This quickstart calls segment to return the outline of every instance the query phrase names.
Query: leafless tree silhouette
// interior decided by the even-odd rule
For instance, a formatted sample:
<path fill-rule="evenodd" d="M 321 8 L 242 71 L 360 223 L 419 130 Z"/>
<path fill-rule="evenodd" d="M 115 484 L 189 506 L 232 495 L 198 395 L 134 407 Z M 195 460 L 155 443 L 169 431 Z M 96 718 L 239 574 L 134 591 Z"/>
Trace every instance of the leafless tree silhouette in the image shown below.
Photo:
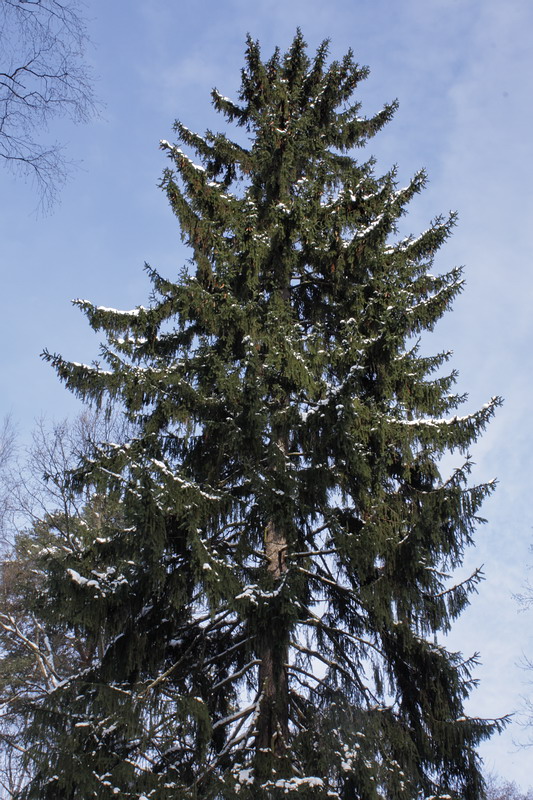
<path fill-rule="evenodd" d="M 95 112 L 97 107 L 92 86 L 91 73 L 83 55 L 87 41 L 86 25 L 77 0 L 0 0 L 0 158 L 7 167 L 33 180 L 38 191 L 40 205 L 49 206 L 56 198 L 58 189 L 68 176 L 70 166 L 60 144 L 44 142 L 43 137 L 52 118 L 66 114 L 76 122 L 88 120 Z"/>

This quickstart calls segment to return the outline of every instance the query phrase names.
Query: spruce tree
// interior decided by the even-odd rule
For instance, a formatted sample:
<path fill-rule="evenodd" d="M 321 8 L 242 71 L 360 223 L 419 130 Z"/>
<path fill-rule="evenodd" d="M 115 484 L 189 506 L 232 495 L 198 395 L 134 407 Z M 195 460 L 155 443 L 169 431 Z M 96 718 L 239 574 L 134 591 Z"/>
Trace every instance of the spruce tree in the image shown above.
<path fill-rule="evenodd" d="M 441 370 L 450 354 L 421 355 L 418 334 L 431 330 L 463 287 L 459 268 L 437 276 L 430 272 L 434 255 L 450 234 L 456 217 L 436 218 L 421 236 L 400 238 L 398 224 L 409 202 L 425 185 L 423 171 L 399 189 L 393 171 L 377 178 L 373 160 L 357 161 L 353 153 L 392 119 L 395 103 L 366 119 L 352 95 L 367 72 L 351 55 L 328 64 L 326 42 L 310 59 L 299 31 L 287 52 L 262 61 L 259 45 L 249 38 L 238 102 L 213 91 L 214 108 L 248 135 L 246 147 L 222 133 L 197 134 L 176 121 L 177 144 L 160 142 L 171 163 L 161 180 L 195 266 L 171 280 L 148 268 L 154 294 L 150 305 L 124 312 L 77 301 L 93 328 L 103 334 L 102 364 L 80 365 L 46 353 L 68 388 L 87 401 L 120 405 L 136 432 L 124 442 L 102 443 L 73 476 L 74 482 L 120 504 L 121 510 L 77 556 L 50 557 L 47 601 L 59 625 L 80 628 L 86 637 L 104 629 L 106 646 L 89 667 L 65 681 L 32 709 L 26 736 L 36 775 L 22 795 L 27 798 L 131 798 L 135 800 L 321 798 L 370 800 L 452 796 L 476 800 L 483 789 L 476 746 L 500 724 L 466 716 L 463 704 L 472 686 L 472 661 L 446 649 L 441 638 L 465 606 L 480 574 L 454 584 L 448 573 L 460 564 L 492 485 L 469 485 L 469 450 L 495 410 L 498 398 L 472 414 L 455 413 L 464 398 L 452 391 L 457 374 Z M 462 453 L 464 465 L 441 477 L 442 455 Z"/>

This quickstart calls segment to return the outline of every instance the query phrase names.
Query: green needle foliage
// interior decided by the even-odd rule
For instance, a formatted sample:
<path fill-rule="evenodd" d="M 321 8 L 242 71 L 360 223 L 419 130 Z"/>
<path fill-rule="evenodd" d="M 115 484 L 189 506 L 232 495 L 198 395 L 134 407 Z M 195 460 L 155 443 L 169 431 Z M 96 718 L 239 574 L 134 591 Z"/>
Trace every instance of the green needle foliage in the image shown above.
<path fill-rule="evenodd" d="M 213 91 L 214 108 L 247 133 L 247 148 L 218 132 L 201 136 L 176 122 L 177 145 L 161 142 L 171 164 L 161 180 L 197 269 L 171 281 L 149 268 L 155 296 L 150 306 L 122 312 L 78 301 L 93 328 L 104 335 L 103 366 L 84 366 L 47 354 L 68 388 L 86 401 L 121 405 L 136 433 L 126 441 L 101 445 L 73 477 L 80 487 L 90 486 L 120 509 L 77 556 L 50 559 L 49 611 L 63 626 L 76 625 L 90 639 L 103 635 L 106 645 L 90 667 L 65 679 L 34 707 L 28 730 L 29 752 L 37 766 L 24 798 L 80 798 L 272 800 L 285 797 L 367 800 L 450 796 L 476 800 L 483 789 L 476 746 L 502 724 L 465 716 L 463 704 L 470 691 L 472 662 L 445 648 L 438 638 L 462 611 L 480 574 L 455 584 L 447 574 L 460 564 L 492 485 L 468 485 L 469 451 L 500 402 L 496 397 L 475 414 L 455 414 L 464 398 L 452 392 L 456 374 L 441 375 L 448 353 L 425 357 L 418 350 L 418 334 L 431 330 L 462 288 L 460 270 L 431 275 L 432 258 L 453 230 L 454 216 L 436 219 L 421 236 L 398 239 L 398 221 L 426 180 L 422 172 L 400 190 L 393 171 L 376 178 L 373 160 L 358 162 L 352 154 L 392 118 L 395 103 L 366 119 L 351 95 L 368 72 L 348 56 L 327 65 L 327 42 L 310 59 L 299 31 L 287 53 L 262 61 L 258 44 L 249 38 L 238 102 Z M 463 453 L 464 465 L 443 478 L 438 470 L 444 453 Z"/>

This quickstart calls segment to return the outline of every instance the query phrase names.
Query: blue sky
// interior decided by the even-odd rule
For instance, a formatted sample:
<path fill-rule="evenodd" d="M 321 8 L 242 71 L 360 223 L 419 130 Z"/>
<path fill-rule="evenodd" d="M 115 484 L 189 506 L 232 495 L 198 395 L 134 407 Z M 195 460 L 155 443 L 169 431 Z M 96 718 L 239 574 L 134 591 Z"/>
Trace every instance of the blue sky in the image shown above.
<path fill-rule="evenodd" d="M 278 44 L 285 49 L 299 24 L 312 50 L 329 36 L 333 58 L 353 47 L 358 62 L 370 65 L 371 74 L 359 94 L 368 115 L 396 96 L 401 103 L 395 119 L 369 146 L 383 172 L 396 162 L 402 183 L 423 165 L 431 178 L 427 190 L 413 202 L 406 229 L 419 233 L 437 213 L 457 209 L 460 219 L 455 235 L 440 254 L 436 268 L 466 265 L 467 289 L 425 345 L 428 350 L 454 349 L 453 365 L 460 370 L 460 389 L 469 392 L 468 412 L 500 393 L 506 403 L 473 454 L 477 481 L 498 476 L 500 488 L 484 509 L 490 523 L 479 530 L 477 548 L 468 556 L 468 566 L 484 564 L 486 581 L 450 637 L 450 645 L 466 652 L 481 651 L 480 684 L 468 707 L 472 714 L 497 716 L 517 709 L 529 675 L 517 666 L 524 653 L 533 657 L 532 611 L 520 613 L 512 595 L 522 588 L 533 560 L 530 464 L 532 372 L 531 359 L 533 279 L 530 222 L 533 216 L 533 110 L 533 51 L 530 45 L 533 5 L 529 0 L 329 0 L 218 0 L 176 1 L 144 0 L 88 0 L 86 8 L 93 45 L 87 54 L 98 78 L 96 89 L 104 107 L 100 118 L 82 127 L 60 120 L 48 134 L 65 142 L 68 157 L 80 163 L 51 216 L 36 216 L 35 188 L 0 172 L 0 228 L 3 307 L 0 323 L 3 374 L 0 415 L 11 411 L 24 438 L 38 415 L 61 418 L 79 408 L 38 356 L 44 347 L 79 361 L 97 358 L 98 342 L 69 300 L 82 296 L 103 305 L 127 308 L 148 302 L 149 285 L 141 267 L 146 260 L 168 277 L 174 275 L 189 257 L 180 242 L 178 227 L 157 184 L 166 161 L 157 144 L 161 138 L 172 139 L 171 125 L 176 116 L 194 130 L 223 125 L 211 109 L 209 93 L 213 86 L 231 96 L 237 90 L 246 32 L 260 39 L 265 55 Z M 525 787 L 532 782 L 528 765 L 532 753 L 512 745 L 528 735 L 515 723 L 507 733 L 482 747 L 487 767 Z"/>

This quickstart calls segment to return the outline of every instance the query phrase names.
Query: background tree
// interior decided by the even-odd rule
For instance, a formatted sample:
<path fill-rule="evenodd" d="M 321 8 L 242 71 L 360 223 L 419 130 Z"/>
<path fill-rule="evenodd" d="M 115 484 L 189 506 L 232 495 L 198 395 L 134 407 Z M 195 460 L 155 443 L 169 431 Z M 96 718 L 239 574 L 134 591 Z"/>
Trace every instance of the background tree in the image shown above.
<path fill-rule="evenodd" d="M 74 494 L 67 479 L 69 471 L 79 464 L 82 453 L 88 454 L 95 441 L 113 432 L 121 436 L 118 422 L 85 412 L 70 425 L 65 422 L 50 425 L 41 420 L 34 431 L 31 445 L 17 466 L 2 474 L 1 487 L 10 501 L 5 519 L 3 556 L 0 571 L 0 797 L 12 798 L 34 772 L 31 760 L 25 762 L 24 730 L 28 701 L 35 701 L 65 678 L 91 664 L 97 649 L 104 646 L 104 631 L 90 641 L 76 625 L 60 625 L 50 619 L 45 593 L 53 562 L 60 560 L 67 554 L 74 558 L 94 537 L 111 514 L 110 506 L 95 494 Z M 6 439 L 13 441 L 12 428 L 8 423 L 0 454 L 6 451 Z"/>
<path fill-rule="evenodd" d="M 505 780 L 494 774 L 489 774 L 486 779 L 486 800 L 533 800 L 533 789 L 530 788 L 526 791 L 521 791 L 515 782 Z"/>
<path fill-rule="evenodd" d="M 524 741 L 519 744 L 525 747 L 533 747 L 533 735 L 530 733 L 533 728 L 533 698 L 529 692 L 523 696 L 520 711 L 520 723 L 529 735 Z M 514 596 L 523 611 L 530 610 L 533 606 L 533 584 L 529 579 L 525 584 L 522 591 Z M 530 673 L 533 673 L 533 659 L 526 653 L 521 660 L 520 666 Z M 532 681 L 527 682 L 530 686 Z M 533 546 L 530 548 L 533 553 Z"/>
<path fill-rule="evenodd" d="M 10 494 L 6 477 L 8 473 L 10 463 L 14 457 L 16 435 L 15 434 L 15 429 L 10 416 L 6 416 L 3 421 L 0 427 L 0 546 L 5 537 L 8 512 L 10 503 Z"/>
<path fill-rule="evenodd" d="M 0 158 L 6 166 L 35 180 L 45 206 L 55 198 L 58 186 L 66 179 L 69 166 L 59 143 L 42 143 L 41 136 L 52 118 L 66 114 L 76 121 L 85 121 L 95 112 L 95 103 L 89 70 L 84 60 L 84 49 L 87 42 L 86 28 L 77 0 L 0 0 Z"/>
<path fill-rule="evenodd" d="M 196 273 L 168 281 L 149 268 L 155 292 L 151 306 L 122 312 L 79 301 L 94 329 L 104 332 L 103 367 L 82 365 L 47 354 L 67 386 L 82 398 L 122 406 L 135 431 L 127 443 L 104 443 L 72 478 L 80 490 L 89 485 L 121 509 L 81 551 L 50 560 L 47 598 L 58 625 L 77 625 L 89 639 L 105 625 L 107 645 L 91 665 L 35 700 L 27 732 L 28 753 L 38 766 L 23 798 L 254 798 L 409 799 L 421 795 L 479 798 L 483 783 L 475 747 L 501 724 L 465 716 L 463 703 L 472 686 L 472 660 L 447 650 L 438 639 L 464 608 L 480 574 L 454 584 L 448 573 L 459 565 L 478 521 L 478 508 L 494 485 L 469 485 L 469 450 L 494 412 L 498 398 L 472 414 L 456 415 L 464 397 L 452 392 L 456 374 L 441 374 L 449 353 L 421 356 L 417 336 L 432 329 L 463 286 L 459 268 L 436 277 L 431 270 L 434 254 L 451 233 L 455 216 L 436 219 L 420 237 L 399 238 L 398 221 L 425 181 L 423 172 L 399 190 L 394 171 L 377 178 L 373 160 L 358 162 L 350 155 L 391 119 L 395 104 L 366 119 L 351 95 L 367 73 L 350 54 L 328 66 L 326 43 L 310 61 L 300 32 L 287 53 L 262 61 L 258 44 L 249 39 L 238 103 L 213 91 L 214 108 L 247 132 L 248 146 L 209 131 L 204 138 L 176 122 L 176 136 L 202 163 L 196 163 L 176 145 L 161 142 L 172 163 L 161 181 L 195 259 Z M 438 470 L 443 453 L 463 453 L 464 464 L 443 478 Z"/>

